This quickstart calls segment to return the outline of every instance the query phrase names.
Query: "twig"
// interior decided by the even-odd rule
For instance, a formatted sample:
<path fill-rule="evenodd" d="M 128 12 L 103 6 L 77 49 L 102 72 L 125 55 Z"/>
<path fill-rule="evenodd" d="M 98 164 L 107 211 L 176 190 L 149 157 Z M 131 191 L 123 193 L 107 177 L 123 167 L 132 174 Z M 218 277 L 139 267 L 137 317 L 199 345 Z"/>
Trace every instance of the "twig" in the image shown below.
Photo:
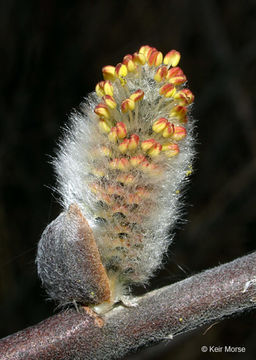
<path fill-rule="evenodd" d="M 145 346 L 199 327 L 206 324 L 210 324 L 216 321 L 220 321 L 223 317 L 256 307 L 256 252 L 193 276 L 182 281 L 147 294 L 137 299 L 137 306 L 131 307 L 118 306 L 106 314 L 103 318 L 99 317 L 88 308 L 84 308 L 80 313 L 70 309 L 53 316 L 36 325 L 23 330 L 0 340 L 0 359 L 11 360 L 24 359 L 28 360 L 65 359 L 117 359 L 141 346 Z"/>

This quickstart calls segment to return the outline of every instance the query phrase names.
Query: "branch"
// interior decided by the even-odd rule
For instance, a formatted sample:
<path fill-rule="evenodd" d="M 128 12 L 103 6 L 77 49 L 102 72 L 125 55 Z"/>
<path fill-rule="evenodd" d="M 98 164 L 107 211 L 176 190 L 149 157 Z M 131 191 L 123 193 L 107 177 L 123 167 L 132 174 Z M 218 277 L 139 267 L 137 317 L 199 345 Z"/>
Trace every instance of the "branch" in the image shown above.
<path fill-rule="evenodd" d="M 256 252 L 237 259 L 231 262 L 206 271 L 174 284 L 149 293 L 137 299 L 137 306 L 131 307 L 117 306 L 102 318 L 98 317 L 91 309 L 85 308 L 80 312 L 70 309 L 53 316 L 36 325 L 23 330 L 0 340 L 0 358 L 16 360 L 24 359 L 28 360 L 65 359 L 117 359 L 124 355 L 136 350 L 139 346 L 145 346 L 188 331 L 247 309 L 252 309 L 256 307 Z"/>

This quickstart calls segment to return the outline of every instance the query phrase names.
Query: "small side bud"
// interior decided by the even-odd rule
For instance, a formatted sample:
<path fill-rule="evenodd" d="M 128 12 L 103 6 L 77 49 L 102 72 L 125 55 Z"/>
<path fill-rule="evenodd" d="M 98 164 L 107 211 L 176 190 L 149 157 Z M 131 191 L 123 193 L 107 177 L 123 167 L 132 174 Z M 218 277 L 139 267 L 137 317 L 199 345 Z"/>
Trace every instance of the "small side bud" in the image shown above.
<path fill-rule="evenodd" d="M 43 233 L 40 241 L 38 245 L 38 251 L 36 261 L 39 276 L 46 290 L 50 297 L 64 305 L 73 302 L 74 299 L 84 305 L 93 304 L 97 304 L 110 299 L 110 292 L 109 281 L 105 269 L 102 264 L 99 252 L 92 232 L 86 220 L 77 205 L 73 203 L 68 210 L 62 213 L 52 222 L 47 227 Z"/>

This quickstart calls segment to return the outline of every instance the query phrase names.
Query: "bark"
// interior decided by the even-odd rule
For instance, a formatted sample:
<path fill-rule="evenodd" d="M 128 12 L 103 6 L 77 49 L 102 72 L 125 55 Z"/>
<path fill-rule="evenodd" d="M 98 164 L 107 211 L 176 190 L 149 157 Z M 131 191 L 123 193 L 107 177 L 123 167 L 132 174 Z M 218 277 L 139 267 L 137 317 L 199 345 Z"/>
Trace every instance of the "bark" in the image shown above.
<path fill-rule="evenodd" d="M 102 317 L 97 316 L 90 308 L 82 308 L 78 313 L 74 308 L 59 313 L 35 325 L 0 340 L 0 358 L 6 360 L 11 359 L 15 360 L 50 359 L 117 359 L 124 355 L 136 350 L 139 346 L 145 346 L 188 331 L 247 309 L 254 309 L 256 305 L 256 252 L 237 259 L 231 262 L 200 273 L 177 283 L 149 293 L 137 299 L 137 305 L 129 307 L 117 306 Z"/>

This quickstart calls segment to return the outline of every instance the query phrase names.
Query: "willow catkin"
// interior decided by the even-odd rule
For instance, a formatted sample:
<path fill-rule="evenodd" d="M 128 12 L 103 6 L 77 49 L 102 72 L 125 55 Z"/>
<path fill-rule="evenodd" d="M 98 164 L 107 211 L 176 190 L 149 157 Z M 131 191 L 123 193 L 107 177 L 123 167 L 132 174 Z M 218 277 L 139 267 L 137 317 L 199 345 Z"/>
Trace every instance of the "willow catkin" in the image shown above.
<path fill-rule="evenodd" d="M 178 65 L 180 58 L 179 52 L 172 50 L 163 57 L 161 52 L 149 46 L 142 46 L 138 52 L 124 57 L 122 62 L 114 66 L 106 66 L 102 68 L 104 80 L 98 83 L 94 92 L 88 96 L 79 111 L 73 113 L 62 140 L 54 163 L 58 184 L 57 188 L 65 211 L 46 228 L 39 243 L 37 261 L 38 271 L 44 286 L 52 298 L 63 304 L 74 300 L 86 304 L 97 304 L 107 300 L 110 304 L 118 301 L 127 291 L 127 286 L 132 283 L 142 284 L 147 282 L 157 268 L 161 266 L 163 256 L 172 240 L 170 232 L 180 215 L 181 199 L 181 191 L 191 170 L 191 164 L 194 153 L 193 146 L 193 121 L 189 115 L 194 96 L 186 86 L 186 77 Z M 79 228 L 85 221 L 88 226 L 88 230 L 94 238 L 90 246 L 80 246 L 78 251 L 76 243 L 88 243 L 86 231 Z"/>

